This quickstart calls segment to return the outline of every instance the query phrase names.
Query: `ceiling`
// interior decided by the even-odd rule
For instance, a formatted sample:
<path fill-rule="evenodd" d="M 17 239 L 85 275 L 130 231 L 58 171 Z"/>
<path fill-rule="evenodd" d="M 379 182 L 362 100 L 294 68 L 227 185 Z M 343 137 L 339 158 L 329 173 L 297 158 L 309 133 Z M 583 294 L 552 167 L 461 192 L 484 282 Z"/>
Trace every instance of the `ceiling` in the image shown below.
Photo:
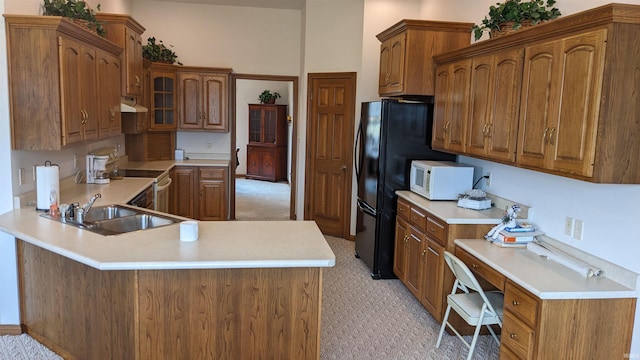
<path fill-rule="evenodd" d="M 234 6 L 253 7 L 265 8 L 288 9 L 300 10 L 304 8 L 306 0 L 154 0 L 157 1 L 176 2 L 183 3 L 192 3 L 216 5 Z"/>

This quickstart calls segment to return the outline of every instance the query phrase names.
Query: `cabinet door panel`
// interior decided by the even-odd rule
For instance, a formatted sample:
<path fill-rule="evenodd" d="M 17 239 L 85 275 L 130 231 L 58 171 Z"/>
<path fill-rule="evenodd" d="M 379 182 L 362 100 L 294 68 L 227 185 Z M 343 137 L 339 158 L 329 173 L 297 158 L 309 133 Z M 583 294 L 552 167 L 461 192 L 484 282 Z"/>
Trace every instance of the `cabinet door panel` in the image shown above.
<path fill-rule="evenodd" d="M 597 125 L 598 121 L 604 64 L 606 29 L 594 32 L 569 38 L 563 41 L 562 57 L 563 61 L 559 79 L 561 88 L 561 100 L 558 120 L 552 125 L 556 128 L 549 136 L 549 142 L 556 147 L 553 159 L 553 168 L 592 177 Z"/>
<path fill-rule="evenodd" d="M 98 139 L 98 116 L 97 105 L 98 101 L 96 59 L 96 53 L 95 48 L 91 46 L 83 45 L 81 55 L 80 79 L 84 84 L 81 92 L 82 108 L 85 114 L 84 122 L 82 128 L 82 141 Z"/>
<path fill-rule="evenodd" d="M 259 152 L 248 149 L 247 154 L 247 175 L 261 175 L 260 168 L 260 156 L 261 154 Z"/>
<path fill-rule="evenodd" d="M 204 128 L 212 130 L 225 130 L 227 127 L 227 95 L 226 87 L 227 87 L 226 77 L 222 76 L 203 76 L 202 80 L 203 86 L 203 110 L 205 118 Z"/>
<path fill-rule="evenodd" d="M 554 74 L 555 58 L 557 42 L 551 42 L 525 48 L 525 52 L 519 128 L 517 164 L 543 167 L 547 150 L 546 141 L 550 119 L 553 115 L 554 95 L 552 91 L 552 81 Z"/>
<path fill-rule="evenodd" d="M 97 106 L 97 111 L 99 126 L 99 137 L 104 138 L 120 134 L 121 130 L 120 95 L 120 72 L 121 74 L 120 60 L 116 57 L 108 54 L 102 51 L 97 51 L 97 85 L 102 93 L 101 98 Z"/>
<path fill-rule="evenodd" d="M 197 129 L 202 128 L 202 123 L 204 115 L 201 110 L 201 101 L 202 97 L 201 90 L 200 76 L 193 74 L 179 74 L 180 90 L 179 92 L 180 96 L 179 108 L 180 116 L 180 127 L 184 129 Z"/>
<path fill-rule="evenodd" d="M 199 217 L 198 215 L 199 220 L 207 221 L 218 220 L 226 220 L 225 194 L 224 181 L 202 180 L 200 182 Z"/>
<path fill-rule="evenodd" d="M 62 37 L 60 39 L 60 47 L 61 67 L 60 71 L 61 85 L 63 128 L 63 138 L 62 145 L 65 146 L 71 144 L 82 142 L 82 130 L 84 118 L 84 114 L 82 111 L 80 77 L 79 70 L 81 66 L 81 47 L 78 42 Z"/>
<path fill-rule="evenodd" d="M 422 293 L 421 302 L 425 307 L 437 320 L 442 316 L 443 275 L 444 265 L 443 259 L 444 247 L 439 245 L 427 237 L 425 244 L 425 249 L 423 258 L 424 264 Z"/>
<path fill-rule="evenodd" d="M 274 156 L 273 151 L 266 151 L 261 153 L 260 159 L 261 167 L 261 174 L 266 177 L 272 178 L 275 177 L 275 167 Z"/>
<path fill-rule="evenodd" d="M 487 146 L 487 154 L 493 159 L 515 162 L 515 158 L 518 123 L 518 117 L 520 105 L 520 96 L 522 80 L 523 62 L 523 48 L 501 53 L 496 55 L 495 64 L 495 73 L 492 81 L 493 85 L 491 118 L 488 124 L 487 133 L 489 140 Z"/>
<path fill-rule="evenodd" d="M 172 180 L 175 182 L 174 187 L 174 214 L 190 218 L 195 218 L 195 209 L 196 211 L 195 203 L 196 169 L 188 167 L 177 167 L 175 171 L 175 176 Z"/>
<path fill-rule="evenodd" d="M 421 280 L 422 282 L 423 264 L 423 249 L 424 233 L 423 233 L 411 227 L 410 228 L 407 250 L 406 280 L 405 284 L 410 291 L 418 298 L 420 298 L 420 294 L 422 287 Z"/>
<path fill-rule="evenodd" d="M 470 95 L 469 106 L 469 117 L 467 147 L 467 153 L 479 155 L 486 155 L 486 150 L 487 128 L 490 121 L 491 106 L 493 105 L 493 82 L 494 56 L 480 57 L 482 58 L 473 59 L 472 66 Z"/>
<path fill-rule="evenodd" d="M 445 148 L 457 152 L 464 152 L 465 148 L 466 129 L 468 110 L 469 88 L 471 61 L 467 60 L 454 64 L 451 74 L 451 92 L 450 103 L 451 109 L 447 119 L 448 124 L 445 124 L 446 133 Z"/>
<path fill-rule="evenodd" d="M 125 69 L 126 75 L 126 82 L 124 85 L 126 95 L 137 96 L 142 95 L 142 46 L 141 36 L 133 30 L 127 27 L 125 30 L 126 41 L 124 55 L 126 65 Z"/>
<path fill-rule="evenodd" d="M 400 218 L 396 218 L 396 227 L 394 247 L 394 274 L 404 283 L 406 280 L 406 249 L 409 236 L 409 226 L 406 221 Z"/>
<path fill-rule="evenodd" d="M 393 37 L 390 41 L 389 77 L 387 83 L 387 92 L 399 92 L 403 91 L 404 87 L 405 56 L 406 36 L 406 32 Z"/>
<path fill-rule="evenodd" d="M 450 88 L 450 83 L 449 66 L 447 65 L 437 67 L 435 87 L 435 96 L 434 111 L 432 135 L 432 147 L 439 149 L 444 149 L 445 145 L 445 126 L 447 121 L 449 109 L 448 105 L 451 97 Z"/>

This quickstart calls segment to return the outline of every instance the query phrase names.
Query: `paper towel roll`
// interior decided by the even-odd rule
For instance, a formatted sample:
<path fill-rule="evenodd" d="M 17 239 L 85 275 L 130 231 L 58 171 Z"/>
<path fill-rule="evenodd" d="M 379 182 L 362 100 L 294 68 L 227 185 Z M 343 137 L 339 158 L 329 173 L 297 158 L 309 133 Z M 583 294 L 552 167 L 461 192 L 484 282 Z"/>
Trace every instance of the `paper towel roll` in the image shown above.
<path fill-rule="evenodd" d="M 198 221 L 184 221 L 180 223 L 180 240 L 189 242 L 198 240 Z"/>
<path fill-rule="evenodd" d="M 57 165 L 50 166 L 36 166 L 36 189 L 37 203 L 36 210 L 49 210 L 51 195 L 54 194 L 58 203 L 60 199 L 59 182 L 59 169 Z"/>

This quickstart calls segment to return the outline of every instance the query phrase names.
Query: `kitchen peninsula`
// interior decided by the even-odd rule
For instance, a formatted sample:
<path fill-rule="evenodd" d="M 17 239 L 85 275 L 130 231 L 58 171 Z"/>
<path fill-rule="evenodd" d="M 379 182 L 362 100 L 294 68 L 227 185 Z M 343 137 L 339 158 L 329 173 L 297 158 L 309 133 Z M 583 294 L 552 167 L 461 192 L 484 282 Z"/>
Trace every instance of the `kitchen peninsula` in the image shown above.
<path fill-rule="evenodd" d="M 113 236 L 103 236 L 43 218 L 32 207 L 13 210 L 0 216 L 0 230 L 18 238 L 21 320 L 26 332 L 67 359 L 123 359 L 196 358 L 219 359 L 259 358 L 267 354 L 275 358 L 319 359 L 320 313 L 322 286 L 322 268 L 335 265 L 335 257 L 315 223 L 307 221 L 240 222 L 236 221 L 199 222 L 199 240 L 192 242 L 179 241 L 179 224 Z M 102 187 L 103 196 L 94 206 L 126 202 L 151 180 L 125 178 Z M 80 196 L 81 191 L 75 189 L 72 196 Z M 62 200 L 67 200 L 63 189 Z"/>

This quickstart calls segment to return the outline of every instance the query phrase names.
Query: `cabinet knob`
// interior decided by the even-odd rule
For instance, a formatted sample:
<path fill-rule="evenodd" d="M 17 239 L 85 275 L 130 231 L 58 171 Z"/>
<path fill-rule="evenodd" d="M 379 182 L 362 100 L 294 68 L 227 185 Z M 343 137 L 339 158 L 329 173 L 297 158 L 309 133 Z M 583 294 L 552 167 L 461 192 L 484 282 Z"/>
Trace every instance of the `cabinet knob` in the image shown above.
<path fill-rule="evenodd" d="M 516 306 L 520 305 L 519 301 L 515 300 L 513 300 L 512 303 L 512 305 Z"/>
<path fill-rule="evenodd" d="M 477 269 L 478 267 L 478 265 L 477 264 L 473 264 L 470 266 L 474 269 Z"/>
<path fill-rule="evenodd" d="M 517 340 L 518 338 L 517 334 L 514 333 L 510 333 L 509 337 L 512 339 Z"/>
<path fill-rule="evenodd" d="M 427 250 L 425 248 L 422 252 L 421 256 L 424 257 L 426 254 Z"/>
<path fill-rule="evenodd" d="M 543 143 L 548 143 L 547 138 L 547 134 L 549 130 L 548 126 L 547 129 L 546 127 L 543 133 Z"/>
<path fill-rule="evenodd" d="M 555 143 L 554 136 L 553 136 L 556 129 L 555 127 L 552 127 L 549 133 L 549 142 L 551 145 L 555 145 Z"/>
<path fill-rule="evenodd" d="M 134 75 L 136 83 L 135 82 L 135 86 L 140 87 L 140 80 L 139 76 L 135 75 Z"/>
<path fill-rule="evenodd" d="M 407 243 L 409 239 L 409 238 L 406 234 L 403 239 L 405 243 Z"/>

